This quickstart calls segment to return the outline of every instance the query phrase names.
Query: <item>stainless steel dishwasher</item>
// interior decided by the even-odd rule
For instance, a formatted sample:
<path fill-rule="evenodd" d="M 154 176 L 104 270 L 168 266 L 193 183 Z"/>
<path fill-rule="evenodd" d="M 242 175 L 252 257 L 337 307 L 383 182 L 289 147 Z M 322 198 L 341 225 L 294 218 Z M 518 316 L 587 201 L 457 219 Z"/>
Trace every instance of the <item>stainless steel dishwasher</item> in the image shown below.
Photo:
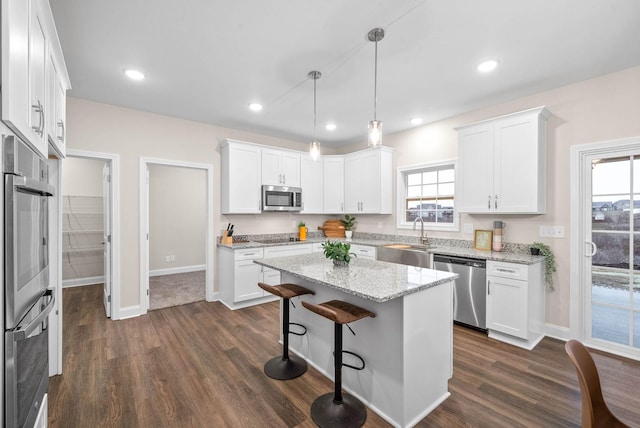
<path fill-rule="evenodd" d="M 479 329 L 486 330 L 486 260 L 460 257 L 454 256 L 434 255 L 434 269 L 456 273 L 460 276 L 454 283 L 454 321 Z"/>

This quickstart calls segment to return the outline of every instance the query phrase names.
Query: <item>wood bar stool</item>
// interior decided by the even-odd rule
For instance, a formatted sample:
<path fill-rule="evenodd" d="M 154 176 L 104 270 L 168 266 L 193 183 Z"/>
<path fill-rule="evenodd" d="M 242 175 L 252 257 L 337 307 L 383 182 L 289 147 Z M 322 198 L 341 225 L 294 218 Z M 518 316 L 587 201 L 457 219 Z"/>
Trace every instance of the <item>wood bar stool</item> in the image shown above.
<path fill-rule="evenodd" d="M 306 334 L 306 329 L 303 325 L 296 323 L 289 323 L 289 304 L 291 298 L 307 294 L 316 294 L 313 291 L 294 284 L 282 284 L 274 286 L 259 282 L 258 285 L 262 289 L 283 299 L 282 306 L 282 319 L 283 351 L 282 356 L 274 357 L 265 364 L 264 369 L 265 374 L 273 379 L 286 380 L 297 378 L 307 370 L 307 362 L 303 359 L 295 355 L 289 355 L 289 350 L 288 341 L 289 333 L 298 335 L 302 335 Z M 301 327 L 305 330 L 301 333 L 295 332 L 290 332 L 290 324 L 293 324 Z"/>
<path fill-rule="evenodd" d="M 343 351 L 342 324 L 348 324 L 366 317 L 375 317 L 375 314 L 367 310 L 340 300 L 332 300 L 317 305 L 302 301 L 303 306 L 309 310 L 334 322 L 334 393 L 325 394 L 317 398 L 311 406 L 311 413 L 312 419 L 319 427 L 360 427 L 366 422 L 366 408 L 360 400 L 348 394 L 342 394 L 342 366 L 346 366 L 360 371 L 365 368 L 364 360 L 358 355 L 348 351 Z M 356 357 L 361 361 L 361 366 L 357 367 L 342 362 L 342 353 L 347 353 Z"/>

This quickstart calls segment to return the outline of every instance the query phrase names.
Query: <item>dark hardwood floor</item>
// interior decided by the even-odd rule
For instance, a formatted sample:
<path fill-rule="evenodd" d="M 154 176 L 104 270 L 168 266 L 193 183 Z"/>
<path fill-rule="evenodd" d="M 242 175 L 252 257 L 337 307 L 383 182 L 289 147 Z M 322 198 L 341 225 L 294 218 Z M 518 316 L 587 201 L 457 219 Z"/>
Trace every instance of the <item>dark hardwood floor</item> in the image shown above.
<path fill-rule="evenodd" d="M 318 395 L 332 391 L 332 382 L 312 368 L 300 378 L 284 382 L 270 379 L 261 372 L 264 362 L 281 352 L 278 336 L 278 302 L 232 312 L 219 303 L 201 302 L 153 311 L 142 317 L 118 321 L 106 320 L 102 306 L 102 285 L 64 289 L 64 324 L 63 375 L 51 378 L 49 393 L 49 426 L 54 427 L 313 427 L 308 409 Z M 546 338 L 531 352 L 491 340 L 482 333 L 454 326 L 454 376 L 450 383 L 451 397 L 419 423 L 419 427 L 572 427 L 580 425 L 580 395 L 575 371 L 564 351 L 564 342 Z M 594 351 L 607 403 L 618 416 L 633 426 L 640 426 L 640 363 Z M 387 422 L 369 410 L 366 427 L 388 427 Z"/>

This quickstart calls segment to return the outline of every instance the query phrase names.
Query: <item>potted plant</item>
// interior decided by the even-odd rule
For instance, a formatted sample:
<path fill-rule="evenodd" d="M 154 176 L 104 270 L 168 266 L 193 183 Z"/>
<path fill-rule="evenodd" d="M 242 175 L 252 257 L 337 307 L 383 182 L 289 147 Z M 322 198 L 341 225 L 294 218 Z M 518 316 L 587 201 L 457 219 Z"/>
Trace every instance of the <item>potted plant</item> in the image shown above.
<path fill-rule="evenodd" d="M 301 221 L 298 225 L 299 231 L 299 237 L 300 241 L 305 241 L 307 237 L 307 232 L 308 230 L 306 226 L 305 222 Z"/>
<path fill-rule="evenodd" d="M 345 217 L 342 221 L 345 227 L 345 235 L 348 241 L 352 238 L 353 231 L 351 230 L 354 228 L 356 221 L 354 216 L 351 216 L 345 213 Z"/>
<path fill-rule="evenodd" d="M 322 244 L 324 251 L 324 256 L 333 261 L 334 266 L 344 267 L 348 267 L 350 261 L 352 256 L 356 258 L 356 254 L 350 252 L 350 244 L 345 242 L 337 241 L 327 241 Z"/>
<path fill-rule="evenodd" d="M 553 281 L 553 275 L 557 270 L 554 255 L 549 246 L 543 243 L 539 242 L 533 242 L 530 247 L 532 255 L 540 255 L 545 257 L 545 282 L 549 289 L 554 290 Z"/>

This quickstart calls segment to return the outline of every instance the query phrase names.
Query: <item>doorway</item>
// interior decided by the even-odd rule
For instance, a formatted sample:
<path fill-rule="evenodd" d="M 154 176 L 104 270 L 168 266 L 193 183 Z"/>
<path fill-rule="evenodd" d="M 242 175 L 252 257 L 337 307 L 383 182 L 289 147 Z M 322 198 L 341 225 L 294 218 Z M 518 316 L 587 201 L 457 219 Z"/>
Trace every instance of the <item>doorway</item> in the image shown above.
<path fill-rule="evenodd" d="M 63 286 L 78 286 L 99 283 L 103 283 L 103 303 L 106 316 L 115 320 L 120 318 L 119 248 L 119 156 L 114 154 L 92 152 L 69 149 L 67 153 L 68 162 L 63 167 L 63 190 L 64 196 L 62 204 L 63 219 L 62 224 Z"/>
<path fill-rule="evenodd" d="M 577 322 L 577 332 L 582 340 L 594 347 L 631 358 L 640 359 L 640 140 L 610 142 L 576 148 L 571 161 L 577 163 L 577 183 L 577 205 L 572 204 L 580 225 L 574 238 L 576 254 L 575 262 L 579 268 L 577 278 L 572 278 L 572 295 L 579 296 L 577 307 L 572 305 L 572 328 Z"/>
<path fill-rule="evenodd" d="M 191 278 L 182 278 L 197 272 L 201 263 L 204 268 L 204 296 L 207 301 L 213 301 L 213 206 L 212 197 L 213 165 L 149 158 L 141 158 L 140 163 L 140 243 L 140 288 L 141 314 L 146 313 L 150 308 L 150 274 L 176 273 L 180 275 L 182 281 L 190 282 Z M 172 176 L 178 181 L 181 176 L 195 176 L 204 177 L 204 201 L 201 213 L 194 213 L 195 218 L 203 213 L 203 245 L 197 244 L 201 262 L 189 262 L 184 263 L 185 259 L 198 260 L 193 254 L 193 249 L 185 248 L 179 240 L 173 240 L 180 226 L 189 229 L 188 224 L 180 224 L 189 218 L 188 209 L 177 202 L 170 207 L 176 217 L 167 213 L 159 219 L 152 214 L 152 201 L 162 199 L 154 196 L 166 189 L 173 187 Z M 150 172 L 154 171 L 154 185 L 161 188 L 150 189 Z M 187 194 L 195 189 L 185 186 L 181 192 Z M 170 229 L 171 233 L 162 233 L 163 228 Z M 155 229 L 155 237 L 152 233 L 152 224 Z M 204 258 L 200 257 L 204 249 Z M 151 242 L 154 248 L 149 248 Z"/>

